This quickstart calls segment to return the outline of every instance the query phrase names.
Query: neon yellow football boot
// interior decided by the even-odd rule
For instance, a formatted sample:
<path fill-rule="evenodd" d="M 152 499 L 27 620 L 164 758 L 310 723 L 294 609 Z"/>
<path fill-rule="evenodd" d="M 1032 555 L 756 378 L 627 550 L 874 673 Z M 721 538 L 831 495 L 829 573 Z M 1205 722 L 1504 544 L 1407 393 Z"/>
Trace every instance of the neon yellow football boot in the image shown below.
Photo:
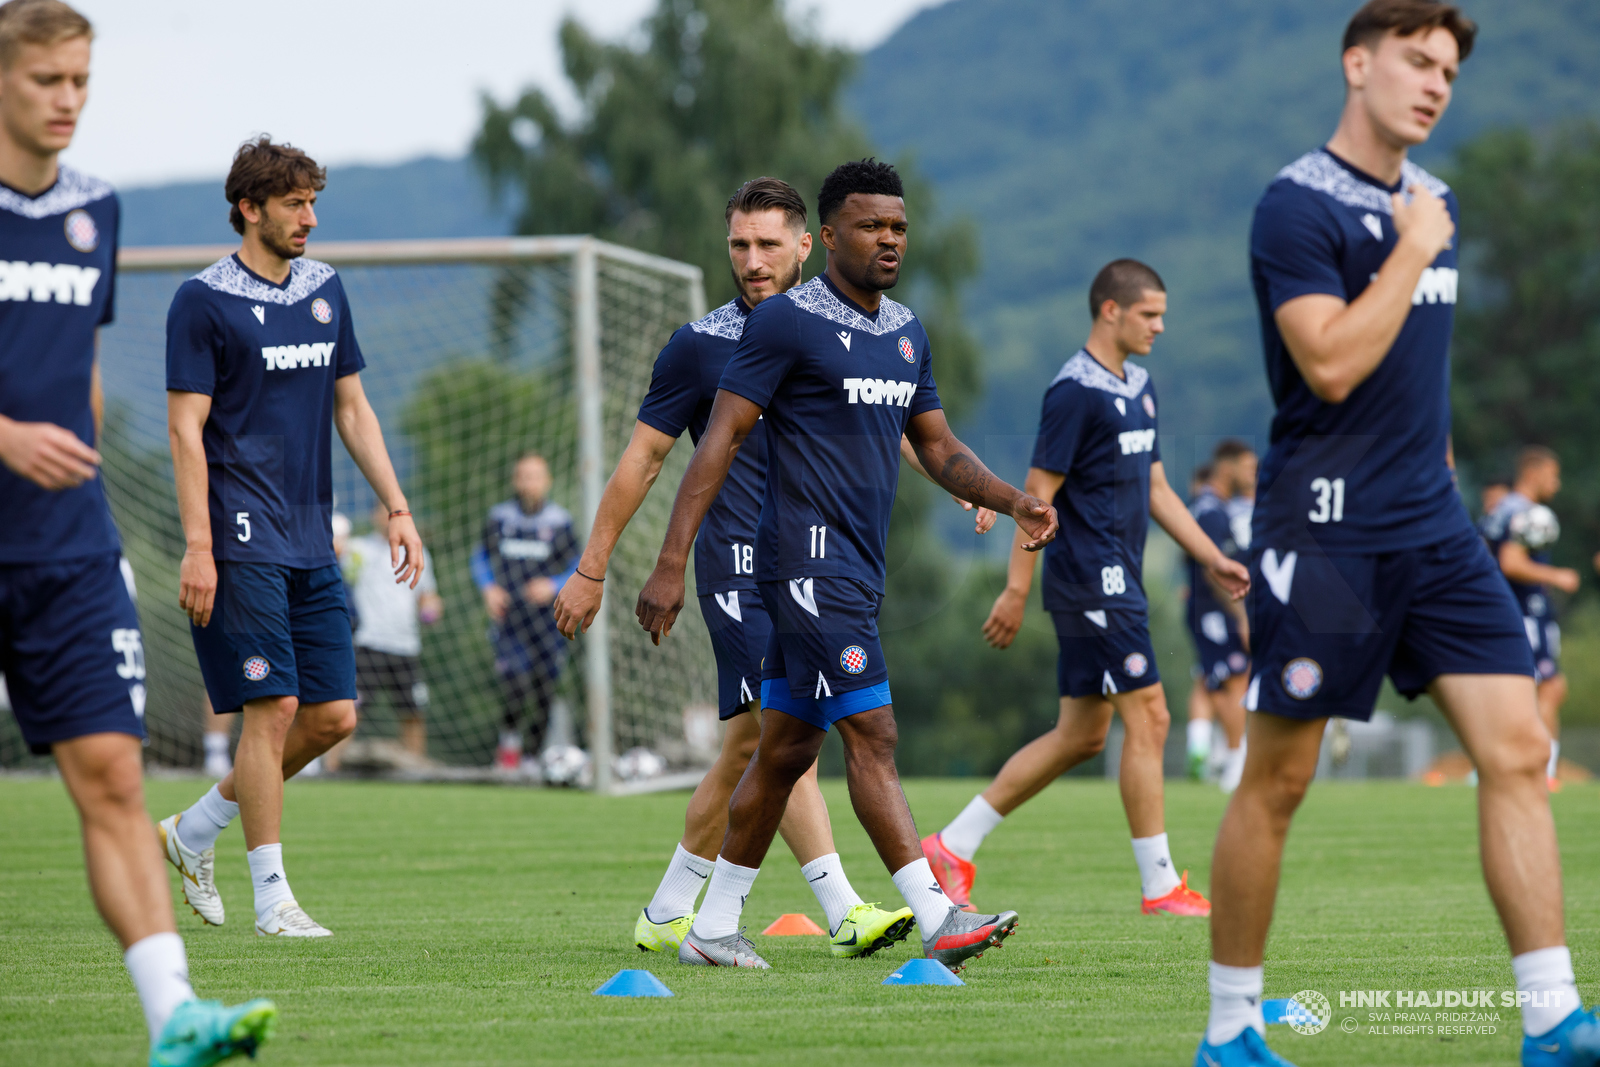
<path fill-rule="evenodd" d="M 664 922 L 655 922 L 649 917 L 647 908 L 642 910 L 637 920 L 634 933 L 635 942 L 640 952 L 655 951 L 676 953 L 692 926 L 696 914 L 692 913 Z"/>
<path fill-rule="evenodd" d="M 859 904 L 852 907 L 831 937 L 830 949 L 833 956 L 841 958 L 857 957 L 864 958 L 907 937 L 915 923 L 913 911 L 907 907 L 891 913 L 881 910 L 876 902 Z"/>

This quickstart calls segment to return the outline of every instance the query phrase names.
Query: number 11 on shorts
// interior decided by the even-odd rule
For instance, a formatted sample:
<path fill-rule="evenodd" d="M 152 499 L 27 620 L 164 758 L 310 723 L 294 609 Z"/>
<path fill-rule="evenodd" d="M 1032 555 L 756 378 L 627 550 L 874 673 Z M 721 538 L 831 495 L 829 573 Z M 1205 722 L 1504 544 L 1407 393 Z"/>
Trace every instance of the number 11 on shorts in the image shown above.
<path fill-rule="evenodd" d="M 827 526 L 811 525 L 810 530 L 810 558 L 826 558 L 826 542 Z"/>

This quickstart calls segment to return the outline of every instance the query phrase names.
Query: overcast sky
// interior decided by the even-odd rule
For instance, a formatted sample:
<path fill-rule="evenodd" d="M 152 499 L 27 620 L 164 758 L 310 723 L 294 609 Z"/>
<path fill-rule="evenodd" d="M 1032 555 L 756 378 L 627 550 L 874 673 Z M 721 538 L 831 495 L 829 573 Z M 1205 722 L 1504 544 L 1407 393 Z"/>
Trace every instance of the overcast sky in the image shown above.
<path fill-rule="evenodd" d="M 80 169 L 126 186 L 224 174 L 236 144 L 262 130 L 304 147 L 323 163 L 392 162 L 430 153 L 456 155 L 464 151 L 479 119 L 478 92 L 485 89 L 504 99 L 529 82 L 560 92 L 562 84 L 555 33 L 564 14 L 572 10 L 595 33 L 613 38 L 634 29 L 656 0 L 290 0 L 260 4 L 229 0 L 72 0 L 97 25 L 91 96 L 73 146 L 63 158 Z M 815 16 L 825 37 L 861 49 L 875 46 L 914 13 L 944 0 L 790 0 L 791 9 Z"/>

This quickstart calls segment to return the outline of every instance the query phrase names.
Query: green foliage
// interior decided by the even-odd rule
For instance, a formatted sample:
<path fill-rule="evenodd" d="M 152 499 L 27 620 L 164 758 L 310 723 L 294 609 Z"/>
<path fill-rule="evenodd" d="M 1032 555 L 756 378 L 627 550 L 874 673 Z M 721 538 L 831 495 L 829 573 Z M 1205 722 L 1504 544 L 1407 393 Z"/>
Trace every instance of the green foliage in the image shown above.
<path fill-rule="evenodd" d="M 1569 564 L 1584 567 L 1600 538 L 1600 440 L 1594 433 L 1594 413 L 1600 406 L 1600 187 L 1600 125 L 1585 122 L 1539 138 L 1522 129 L 1493 131 L 1460 148 L 1450 179 L 1461 202 L 1464 266 L 1454 359 L 1455 444 L 1457 455 L 1476 476 L 1511 475 L 1515 449 L 1530 442 L 1551 446 L 1562 456 L 1564 489 L 1555 502 L 1566 533 L 1557 551 Z"/>

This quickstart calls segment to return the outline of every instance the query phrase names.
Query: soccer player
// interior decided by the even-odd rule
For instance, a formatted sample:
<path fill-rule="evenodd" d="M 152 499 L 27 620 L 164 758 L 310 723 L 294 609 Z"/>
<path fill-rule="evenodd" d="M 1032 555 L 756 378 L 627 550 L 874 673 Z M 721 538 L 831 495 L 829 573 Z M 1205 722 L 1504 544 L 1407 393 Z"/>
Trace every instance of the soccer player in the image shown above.
<path fill-rule="evenodd" d="M 1187 604 L 1187 620 L 1201 669 L 1200 680 L 1208 709 L 1204 724 L 1207 743 L 1212 720 L 1222 726 L 1227 746 L 1218 783 L 1224 794 L 1236 789 L 1244 762 L 1243 740 L 1245 721 L 1243 701 L 1248 680 L 1248 623 L 1242 601 L 1218 593 L 1216 581 L 1192 555 L 1187 558 L 1190 593 Z M 1242 496 L 1246 484 L 1253 485 L 1256 462 L 1253 449 L 1238 439 L 1225 439 L 1214 448 L 1210 475 L 1190 504 L 1190 513 L 1207 536 L 1231 558 L 1237 559 L 1248 550 L 1248 533 L 1242 546 L 1237 539 L 1238 515 L 1230 514 L 1230 505 Z M 1191 762 L 1196 756 L 1195 721 L 1190 720 L 1188 741 Z M 1244 514 L 1241 521 L 1248 532 L 1249 517 Z"/>
<path fill-rule="evenodd" d="M 796 286 L 812 246 L 803 197 L 784 181 L 766 176 L 744 183 L 729 200 L 725 215 L 732 275 L 741 295 L 703 318 L 677 331 L 661 353 L 629 445 L 607 485 L 576 580 L 563 589 L 556 602 L 557 623 L 570 637 L 586 627 L 601 608 L 601 582 L 617 539 L 653 484 L 669 451 L 686 428 L 696 444 L 705 430 L 722 374 L 740 339 L 748 312 L 763 300 Z M 726 724 L 721 752 L 689 801 L 684 835 L 653 897 L 636 921 L 635 942 L 641 949 L 676 952 L 694 919 L 694 901 L 708 878 L 727 825 L 727 804 L 760 739 L 760 667 L 773 626 L 756 588 L 754 552 L 766 474 L 765 423 L 759 420 L 737 455 L 695 538 L 697 595 L 718 662 L 720 717 Z M 817 784 L 815 763 L 796 783 L 779 827 L 826 916 L 834 956 L 864 957 L 907 935 L 913 923 L 909 909 L 890 913 L 862 901 L 849 882 L 833 842 L 827 808 Z"/>
<path fill-rule="evenodd" d="M 1262 1040 L 1263 961 L 1287 830 L 1315 770 L 1328 716 L 1367 720 L 1386 671 L 1402 694 L 1430 693 L 1478 769 L 1481 856 L 1487 887 L 1509 940 L 1517 988 L 1531 996 L 1522 1009 L 1524 1064 L 1565 1065 L 1600 1062 L 1600 1022 L 1582 1009 L 1565 940 L 1559 852 L 1543 774 L 1551 740 L 1538 715 L 1533 660 L 1515 600 L 1467 516 L 1449 470 L 1448 350 L 1457 291 L 1456 204 L 1447 186 L 1406 159 L 1408 147 L 1425 142 L 1445 111 L 1477 28 L 1456 6 L 1431 0 L 1371 0 L 1351 18 L 1342 43 L 1345 104 L 1332 139 L 1279 172 L 1257 206 L 1251 237 L 1252 278 L 1260 311 L 1267 371 L 1276 407 L 1254 521 L 1253 566 L 1266 585 L 1254 603 L 1247 764 L 1220 827 L 1214 856 L 1210 1019 L 1196 1065 L 1283 1064 Z"/>
<path fill-rule="evenodd" d="M 542 750 L 544 734 L 567 653 L 566 643 L 556 626 L 551 602 L 572 574 L 580 549 L 569 511 L 548 499 L 553 482 L 546 458 L 534 451 L 520 455 L 513 468 L 513 498 L 490 507 L 481 543 L 472 556 L 471 568 L 492 623 L 490 634 L 503 701 L 503 718 L 495 766 L 503 772 L 516 772 L 523 763 L 525 722 L 529 732 L 527 768 L 531 773 Z M 527 712 L 531 700 L 534 714 Z"/>
<path fill-rule="evenodd" d="M 80 816 L 89 886 L 98 911 L 119 942 L 148 1024 L 151 1064 L 206 1065 L 255 1048 L 270 1035 L 277 1009 L 263 999 L 232 1008 L 195 998 L 141 784 L 146 688 L 141 632 L 96 452 L 103 402 L 96 348 L 97 328 L 112 321 L 119 203 L 110 185 L 61 165 L 57 157 L 70 143 L 87 96 L 93 28 L 81 14 L 58 0 L 13 0 L 0 6 L 0 250 L 0 492 L 0 666 L 13 715 L 32 753 L 52 755 Z"/>
<path fill-rule="evenodd" d="M 369 711 L 375 698 L 383 696 L 399 716 L 402 746 L 417 758 L 426 756 L 427 732 L 424 714 L 429 702 L 429 691 L 421 671 L 422 644 L 420 626 L 437 624 L 443 613 L 443 602 L 438 592 L 430 554 L 423 549 L 424 575 L 415 587 L 394 583 L 389 567 L 388 509 L 379 501 L 371 509 L 372 532 L 347 540 L 340 555 L 345 579 L 349 584 L 358 620 L 354 635 L 357 692 L 363 712 Z M 333 770 L 332 750 L 327 761 Z"/>
<path fill-rule="evenodd" d="M 181 285 L 168 312 L 167 340 L 169 426 L 180 515 L 188 547 L 180 568 L 179 604 L 187 612 L 203 678 L 216 714 L 243 713 L 234 770 L 188 809 L 160 823 L 167 858 L 180 872 L 188 904 L 208 923 L 220 925 L 226 916 L 214 880 L 214 841 L 236 815 L 242 815 L 259 935 L 329 937 L 298 904 L 287 879 L 280 834 L 284 782 L 351 732 L 355 725 L 355 667 L 345 587 L 332 545 L 331 425 L 388 512 L 389 563 L 396 581 L 416 585 L 423 572 L 422 546 L 358 373 L 365 365 L 344 291 L 332 267 L 303 257 L 325 172 L 304 152 L 263 135 L 240 146 L 224 187 L 241 248 Z"/>
<path fill-rule="evenodd" d="M 1534 508 L 1545 505 L 1559 492 L 1561 485 L 1560 460 L 1554 452 L 1543 446 L 1529 445 L 1520 451 L 1514 485 L 1486 517 L 1481 530 L 1520 608 L 1527 637 L 1534 655 L 1540 716 L 1552 738 L 1546 773 L 1550 789 L 1558 789 L 1560 710 L 1567 694 L 1567 681 L 1559 666 L 1560 627 L 1546 587 L 1552 586 L 1571 596 L 1579 587 L 1579 573 L 1571 568 L 1551 566 L 1549 550 L 1556 532 L 1533 529 L 1527 521 Z"/>
<path fill-rule="evenodd" d="M 758 590 L 773 627 L 762 664 L 760 745 L 730 801 L 728 827 L 700 910 L 678 953 L 684 963 L 767 968 L 739 928 L 740 914 L 796 783 L 813 764 L 830 725 L 839 725 L 853 806 L 921 929 L 924 953 L 955 969 L 1012 933 L 1017 914 L 967 915 L 945 898 L 918 847 L 916 830 L 893 763 L 896 734 L 887 670 L 875 627 L 884 589 L 886 536 L 899 473 L 901 437 L 908 438 L 924 469 L 952 494 L 1016 519 L 1034 550 L 1056 534 L 1054 509 L 996 479 L 950 431 L 939 403 L 926 333 L 910 309 L 881 295 L 896 284 L 906 247 L 907 220 L 900 178 L 892 166 L 869 160 L 842 164 L 825 179 L 817 200 L 821 239 L 828 251 L 826 273 L 757 305 L 723 374 L 710 418 L 679 489 L 658 564 L 638 597 L 637 617 L 657 641 L 669 631 L 684 602 L 684 570 L 694 535 L 758 420 L 766 424 L 767 475 L 754 555 Z"/>
<path fill-rule="evenodd" d="M 1118 778 L 1142 889 L 1142 912 L 1204 917 L 1210 906 L 1175 870 L 1164 828 L 1162 754 L 1170 719 L 1149 636 L 1148 607 L 1141 580 L 1143 550 L 1152 516 L 1205 570 L 1225 598 L 1238 598 L 1248 586 L 1247 570 L 1207 537 L 1165 478 L 1157 436 L 1157 405 L 1149 374 L 1129 357 L 1148 354 L 1164 326 L 1166 287 L 1153 269 L 1133 259 L 1110 262 L 1095 277 L 1088 292 L 1092 326 L 1086 344 L 1065 362 L 1046 391 L 1025 492 L 1054 502 L 1064 533 L 1045 552 L 1044 608 L 1051 613 L 1059 643 L 1058 673 L 1060 713 L 1057 727 L 1010 757 L 993 783 L 941 831 L 922 840 L 924 854 L 952 902 L 969 907 L 977 848 L 1002 819 L 1069 769 L 1102 751 L 1114 711 L 1122 717 L 1126 732 Z M 1008 648 L 1020 629 L 1035 565 L 1020 529 L 1012 551 L 1007 583 L 983 625 L 984 636 L 993 647 Z"/>

